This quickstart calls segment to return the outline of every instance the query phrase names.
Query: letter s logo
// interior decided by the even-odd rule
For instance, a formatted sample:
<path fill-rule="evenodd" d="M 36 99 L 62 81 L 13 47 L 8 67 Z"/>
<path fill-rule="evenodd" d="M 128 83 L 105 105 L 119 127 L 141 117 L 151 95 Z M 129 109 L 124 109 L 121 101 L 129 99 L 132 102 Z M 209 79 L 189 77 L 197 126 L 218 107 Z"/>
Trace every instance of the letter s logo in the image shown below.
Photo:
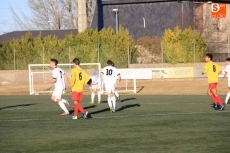
<path fill-rule="evenodd" d="M 219 11 L 220 9 L 220 5 L 215 3 L 213 4 L 211 4 L 211 12 L 214 12 L 215 13 Z"/>

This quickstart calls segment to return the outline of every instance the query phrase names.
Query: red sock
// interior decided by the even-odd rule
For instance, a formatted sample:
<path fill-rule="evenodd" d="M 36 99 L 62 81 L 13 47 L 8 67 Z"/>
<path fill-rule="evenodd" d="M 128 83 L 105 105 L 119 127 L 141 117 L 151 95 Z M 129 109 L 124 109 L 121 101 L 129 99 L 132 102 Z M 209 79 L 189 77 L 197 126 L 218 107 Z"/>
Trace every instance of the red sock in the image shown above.
<path fill-rule="evenodd" d="M 210 95 L 210 98 L 213 100 L 214 104 L 217 104 L 218 100 L 217 99 L 214 95 Z"/>
<path fill-rule="evenodd" d="M 78 114 L 78 105 L 76 104 L 74 108 L 74 116 L 77 116 Z"/>
<path fill-rule="evenodd" d="M 83 115 L 85 112 L 85 111 L 80 103 L 76 104 L 78 105 L 78 108 L 80 112 L 82 112 Z"/>
<path fill-rule="evenodd" d="M 217 96 L 216 98 L 219 105 L 222 106 L 223 106 L 223 103 L 221 98 L 219 97 L 221 96 Z"/>

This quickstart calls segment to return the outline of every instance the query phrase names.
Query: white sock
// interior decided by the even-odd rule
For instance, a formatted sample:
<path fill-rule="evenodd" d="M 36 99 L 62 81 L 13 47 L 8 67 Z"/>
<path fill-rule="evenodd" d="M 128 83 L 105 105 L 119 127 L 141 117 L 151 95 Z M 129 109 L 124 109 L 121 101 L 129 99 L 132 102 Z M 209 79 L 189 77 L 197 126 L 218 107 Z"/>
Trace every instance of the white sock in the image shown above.
<path fill-rule="evenodd" d="M 94 102 L 95 93 L 93 91 L 91 94 L 91 102 Z"/>
<path fill-rule="evenodd" d="M 114 95 L 113 97 L 111 97 L 112 102 L 113 106 L 113 109 L 117 108 L 116 107 L 116 99 Z"/>
<path fill-rule="evenodd" d="M 66 104 L 68 102 L 64 99 L 61 99 L 61 103 L 62 102 Z"/>
<path fill-rule="evenodd" d="M 119 97 L 119 95 L 117 91 L 115 91 L 116 98 L 117 97 Z"/>
<path fill-rule="evenodd" d="M 64 112 L 69 113 L 69 112 L 66 107 L 64 103 L 64 101 L 63 103 L 62 101 L 58 103 L 61 108 Z"/>
<path fill-rule="evenodd" d="M 107 101 L 108 99 L 108 104 L 110 108 L 112 108 L 112 104 L 111 99 L 109 96 L 108 98 Z"/>
<path fill-rule="evenodd" d="M 226 100 L 225 98 L 225 103 L 227 103 L 230 97 L 230 93 L 227 93 Z"/>
<path fill-rule="evenodd" d="M 98 101 L 101 101 L 101 92 L 99 92 L 101 91 L 97 92 L 98 96 Z"/>

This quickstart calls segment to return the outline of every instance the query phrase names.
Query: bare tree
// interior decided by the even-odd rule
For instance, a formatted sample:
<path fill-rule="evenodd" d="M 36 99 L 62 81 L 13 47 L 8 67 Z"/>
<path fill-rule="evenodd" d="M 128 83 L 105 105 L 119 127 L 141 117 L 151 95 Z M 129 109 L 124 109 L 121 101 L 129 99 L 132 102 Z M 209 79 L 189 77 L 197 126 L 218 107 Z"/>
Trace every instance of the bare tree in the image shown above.
<path fill-rule="evenodd" d="M 20 26 L 19 28 L 24 30 L 43 29 L 72 29 L 77 28 L 77 21 L 78 17 L 77 10 L 77 0 L 27 0 L 28 5 L 30 10 L 30 14 L 25 14 L 23 10 L 20 10 L 20 14 L 16 14 L 18 13 L 11 7 L 11 11 L 16 22 Z M 86 0 L 87 4 L 87 22 L 88 26 L 90 26 L 96 4 L 96 0 Z"/>

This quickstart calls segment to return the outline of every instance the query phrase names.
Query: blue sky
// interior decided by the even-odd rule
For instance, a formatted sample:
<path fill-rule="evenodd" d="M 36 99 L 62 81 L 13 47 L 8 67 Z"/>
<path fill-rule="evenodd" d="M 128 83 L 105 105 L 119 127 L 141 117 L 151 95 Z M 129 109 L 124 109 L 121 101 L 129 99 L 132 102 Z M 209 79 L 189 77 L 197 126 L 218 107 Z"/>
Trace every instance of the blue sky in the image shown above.
<path fill-rule="evenodd" d="M 11 6 L 18 12 L 22 11 L 27 12 L 29 11 L 29 9 L 27 5 L 27 0 L 1 0 L 0 7 L 0 35 L 4 34 L 4 30 L 6 32 L 16 31 L 14 30 L 19 30 L 19 29 L 17 25 L 14 20 L 13 16 L 11 12 Z"/>

